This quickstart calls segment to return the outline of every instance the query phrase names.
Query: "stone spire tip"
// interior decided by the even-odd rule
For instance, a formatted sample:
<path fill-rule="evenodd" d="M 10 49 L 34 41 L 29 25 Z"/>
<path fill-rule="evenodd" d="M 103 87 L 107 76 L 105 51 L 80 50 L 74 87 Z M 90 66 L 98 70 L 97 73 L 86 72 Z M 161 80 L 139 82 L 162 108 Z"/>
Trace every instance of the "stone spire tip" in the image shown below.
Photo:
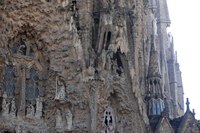
<path fill-rule="evenodd" d="M 187 110 L 185 111 L 190 111 L 190 105 L 189 107 L 190 103 L 188 97 L 186 100 Z"/>

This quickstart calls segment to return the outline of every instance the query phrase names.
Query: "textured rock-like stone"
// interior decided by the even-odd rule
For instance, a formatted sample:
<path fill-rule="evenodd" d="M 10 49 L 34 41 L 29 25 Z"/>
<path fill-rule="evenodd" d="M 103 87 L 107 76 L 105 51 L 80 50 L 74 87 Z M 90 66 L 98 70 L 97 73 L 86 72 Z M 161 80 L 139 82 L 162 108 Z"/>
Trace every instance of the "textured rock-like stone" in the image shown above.
<path fill-rule="evenodd" d="M 172 129 L 167 118 L 162 124 L 154 115 L 158 114 L 160 119 L 164 113 L 172 119 L 177 117 L 183 114 L 183 95 L 183 90 L 180 71 L 178 67 L 178 62 L 174 58 L 173 42 L 169 40 L 166 30 L 170 23 L 165 0 L 161 1 L 152 0 L 148 1 L 138 0 L 31 0 L 4 0 L 0 2 L 0 81 L 2 84 L 0 94 L 0 131 L 9 132 L 25 133 L 29 132 L 34 133 L 52 133 L 59 132 L 82 133 L 149 133 L 154 131 L 154 127 L 161 127 L 157 131 L 165 129 Z M 148 113 L 149 108 L 158 113 Z M 164 104 L 166 105 L 155 109 L 156 104 L 160 106 Z M 159 101 L 156 103 L 147 104 L 151 101 Z M 177 103 L 181 105 L 179 109 Z"/>

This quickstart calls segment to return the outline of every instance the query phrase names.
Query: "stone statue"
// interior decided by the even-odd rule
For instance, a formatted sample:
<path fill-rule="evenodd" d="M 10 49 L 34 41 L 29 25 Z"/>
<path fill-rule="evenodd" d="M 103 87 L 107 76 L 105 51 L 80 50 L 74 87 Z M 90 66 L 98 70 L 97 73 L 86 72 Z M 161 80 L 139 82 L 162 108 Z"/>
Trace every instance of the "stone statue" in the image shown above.
<path fill-rule="evenodd" d="M 35 117 L 37 118 L 41 118 L 42 117 L 42 113 L 43 107 L 42 99 L 43 98 L 39 97 L 37 98 L 36 99 L 36 110 Z"/>
<path fill-rule="evenodd" d="M 67 130 L 71 130 L 72 128 L 72 114 L 70 110 L 68 109 L 66 112 L 66 116 L 65 114 L 66 119 L 67 127 L 66 125 Z"/>
<path fill-rule="evenodd" d="M 100 69 L 104 70 L 106 65 L 106 53 L 105 49 L 103 49 L 101 55 L 102 68 Z"/>
<path fill-rule="evenodd" d="M 11 108 L 10 113 L 11 117 L 14 117 L 15 119 L 16 115 L 16 109 L 15 102 L 15 98 L 13 98 L 11 102 Z"/>
<path fill-rule="evenodd" d="M 70 18 L 69 27 L 69 31 L 72 31 L 73 33 L 77 33 L 77 30 L 76 25 L 74 19 L 74 17 L 72 15 Z"/>
<path fill-rule="evenodd" d="M 77 57 L 79 61 L 82 61 L 83 53 L 83 49 L 81 45 L 81 41 L 77 32 L 75 32 L 73 36 L 73 43 L 76 53 Z"/>
<path fill-rule="evenodd" d="M 113 57 L 113 51 L 110 49 L 109 49 L 106 55 L 106 70 L 111 70 L 112 61 Z"/>
<path fill-rule="evenodd" d="M 55 99 L 58 100 L 64 101 L 66 96 L 65 87 L 66 89 L 64 82 L 61 78 L 62 77 L 56 77 L 56 94 Z"/>
<path fill-rule="evenodd" d="M 154 18 L 153 21 L 153 32 L 155 36 L 159 35 L 157 33 L 157 18 Z"/>
<path fill-rule="evenodd" d="M 57 108 L 56 114 L 55 118 L 56 116 L 56 129 L 63 129 L 64 125 L 63 126 L 63 121 L 61 113 L 62 112 L 58 109 Z"/>
<path fill-rule="evenodd" d="M 31 104 L 27 107 L 26 116 L 26 117 L 31 118 L 33 118 L 35 113 L 35 109 L 33 105 Z"/>
<path fill-rule="evenodd" d="M 123 25 L 123 27 L 119 26 L 115 29 L 118 31 L 116 39 L 116 44 L 114 48 L 114 52 L 115 50 L 116 52 L 119 47 L 121 51 L 121 53 L 125 53 L 127 56 L 128 50 L 129 52 L 128 44 L 126 40 L 128 40 L 126 38 L 126 34 L 125 30 L 126 30 L 124 27 Z"/>
<path fill-rule="evenodd" d="M 8 116 L 9 113 L 10 103 L 11 102 L 7 101 L 7 95 L 5 92 L 3 95 L 2 108 L 2 115 L 4 116 Z"/>

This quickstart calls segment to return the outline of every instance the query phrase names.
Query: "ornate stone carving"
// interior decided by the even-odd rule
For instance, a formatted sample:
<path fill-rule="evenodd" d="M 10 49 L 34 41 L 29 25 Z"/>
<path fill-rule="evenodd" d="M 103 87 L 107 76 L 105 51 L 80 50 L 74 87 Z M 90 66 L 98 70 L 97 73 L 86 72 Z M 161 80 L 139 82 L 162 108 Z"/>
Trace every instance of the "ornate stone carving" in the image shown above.
<path fill-rule="evenodd" d="M 36 110 L 35 117 L 37 118 L 41 118 L 42 117 L 43 105 L 43 101 L 42 97 L 38 97 L 37 99 L 36 97 Z"/>
<path fill-rule="evenodd" d="M 115 53 L 120 47 L 121 53 L 125 53 L 126 56 L 129 50 L 128 45 L 128 43 L 126 37 L 127 32 L 126 34 L 126 29 L 123 25 L 123 27 L 121 26 L 117 26 L 116 28 L 117 32 L 116 41 L 114 48 L 113 46 Z"/>
<path fill-rule="evenodd" d="M 55 118 L 56 116 L 56 129 L 60 130 L 64 128 L 64 124 L 61 112 L 59 109 L 57 109 L 56 114 Z"/>
<path fill-rule="evenodd" d="M 11 105 L 10 116 L 15 118 L 16 116 L 16 111 L 17 111 L 15 103 L 15 98 L 12 98 L 11 103 Z"/>
<path fill-rule="evenodd" d="M 7 97 L 7 95 L 5 92 L 3 95 L 2 108 L 2 115 L 4 116 L 8 116 L 9 114 L 10 102 Z"/>
<path fill-rule="evenodd" d="M 157 18 L 154 18 L 152 23 L 153 25 L 153 35 L 157 36 L 158 35 L 157 32 Z"/>
<path fill-rule="evenodd" d="M 66 91 L 66 86 L 64 80 L 63 81 L 62 77 L 58 76 L 57 78 L 56 76 L 56 91 L 55 100 L 57 100 L 64 101 L 66 98 L 66 94 L 65 89 Z"/>
<path fill-rule="evenodd" d="M 35 114 L 35 106 L 34 108 L 33 104 L 31 104 L 27 107 L 26 112 L 26 117 L 29 118 L 33 118 Z"/>
<path fill-rule="evenodd" d="M 68 108 L 65 115 L 66 119 L 66 123 L 67 125 L 66 126 L 67 130 L 71 130 L 72 128 L 72 116 L 73 118 L 72 113 Z"/>

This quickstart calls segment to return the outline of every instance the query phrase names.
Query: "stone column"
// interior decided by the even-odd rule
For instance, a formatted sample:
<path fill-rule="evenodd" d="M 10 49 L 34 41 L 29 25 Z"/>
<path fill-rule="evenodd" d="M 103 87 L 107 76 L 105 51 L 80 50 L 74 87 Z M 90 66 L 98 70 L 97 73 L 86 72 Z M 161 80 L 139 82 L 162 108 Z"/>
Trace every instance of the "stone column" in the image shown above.
<path fill-rule="evenodd" d="M 93 91 L 92 97 L 91 95 L 91 100 L 89 101 L 91 101 L 90 105 L 91 119 L 91 131 L 92 133 L 96 133 L 97 119 L 97 102 L 96 104 L 97 100 L 96 101 L 97 97 L 97 90 L 94 89 L 96 88 L 92 88 L 95 90 L 91 90 Z"/>
<path fill-rule="evenodd" d="M 21 117 L 25 116 L 25 96 L 26 82 L 25 83 L 26 79 L 26 72 L 25 74 L 26 70 L 25 66 L 21 66 L 21 75 L 20 73 L 21 77 L 21 86 L 20 101 L 20 105 L 19 109 L 18 116 L 23 116 Z"/>
<path fill-rule="evenodd" d="M 38 118 L 38 119 L 42 117 L 42 116 L 43 102 L 42 104 L 43 99 L 41 97 L 37 97 L 39 98 L 36 98 L 36 110 L 35 117 Z"/>

